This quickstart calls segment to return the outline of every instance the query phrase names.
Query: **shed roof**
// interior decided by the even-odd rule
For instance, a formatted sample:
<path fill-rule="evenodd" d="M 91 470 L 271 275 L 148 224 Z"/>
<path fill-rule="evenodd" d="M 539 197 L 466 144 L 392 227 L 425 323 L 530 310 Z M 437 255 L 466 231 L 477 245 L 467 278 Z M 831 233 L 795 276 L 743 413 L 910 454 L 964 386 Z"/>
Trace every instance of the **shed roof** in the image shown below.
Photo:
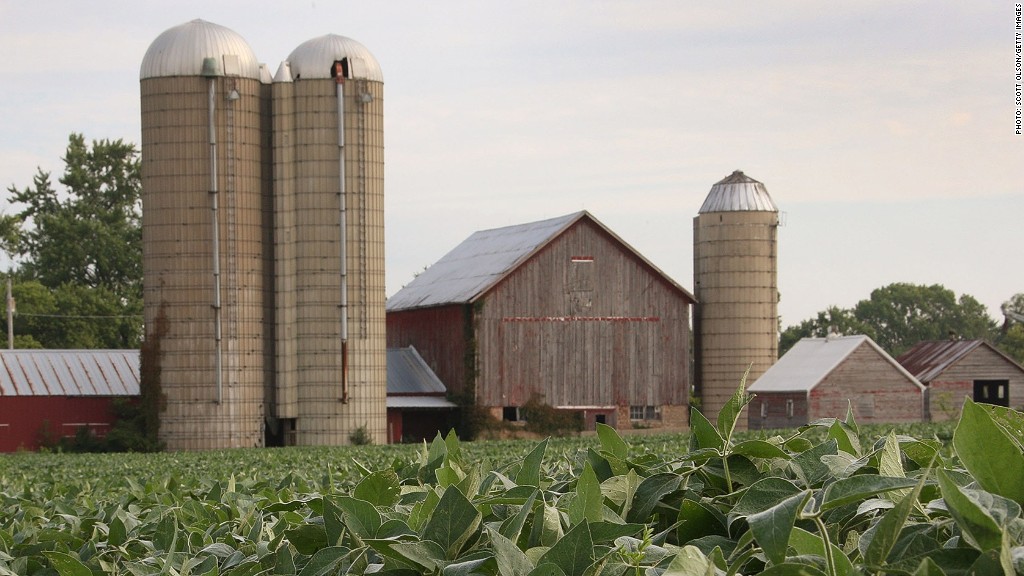
<path fill-rule="evenodd" d="M 861 335 L 821 338 L 803 338 L 748 388 L 749 392 L 808 392 L 816 387 L 838 366 L 858 348 L 864 344 L 876 350 L 882 358 L 920 388 L 921 384 L 915 378 L 869 337 Z"/>
<path fill-rule="evenodd" d="M 403 348 L 388 348 L 386 352 L 387 366 L 387 391 L 388 395 L 397 394 L 436 394 L 444 395 L 447 391 L 445 386 L 427 364 L 415 348 L 410 346 Z"/>
<path fill-rule="evenodd" d="M 549 243 L 578 222 L 585 219 L 594 223 L 652 270 L 681 292 L 692 302 L 696 301 L 692 294 L 670 278 L 585 210 L 560 217 L 529 223 L 475 232 L 387 300 L 387 310 L 391 311 L 451 304 L 464 304 L 473 302 Z"/>
<path fill-rule="evenodd" d="M 139 394 L 139 352 L 135 350 L 49 350 L 27 349 L 25 350 L 0 350 L 0 363 L 3 369 L 0 373 L 0 396 L 133 396 Z"/>
<path fill-rule="evenodd" d="M 978 339 L 976 340 L 958 340 L 924 341 L 917 344 L 898 358 L 898 362 L 921 382 L 927 384 L 939 376 L 973 351 L 983 346 L 988 348 L 1005 359 L 1011 364 L 1024 372 L 1024 368 L 986 341 Z"/>

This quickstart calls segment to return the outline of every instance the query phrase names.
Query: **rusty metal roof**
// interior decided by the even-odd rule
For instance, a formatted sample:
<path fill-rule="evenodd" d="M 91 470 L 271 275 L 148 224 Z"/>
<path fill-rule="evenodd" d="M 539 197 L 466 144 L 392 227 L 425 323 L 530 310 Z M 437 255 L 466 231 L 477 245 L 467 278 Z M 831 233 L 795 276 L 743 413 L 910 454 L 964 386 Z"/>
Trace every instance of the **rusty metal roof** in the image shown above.
<path fill-rule="evenodd" d="M 403 348 L 388 348 L 386 352 L 387 364 L 387 394 L 437 394 L 444 395 L 447 391 L 444 385 L 430 368 L 415 348 L 411 346 Z"/>
<path fill-rule="evenodd" d="M 139 394 L 139 350 L 29 350 L 0 350 L 0 396 L 131 396 Z"/>
<path fill-rule="evenodd" d="M 749 387 L 748 392 L 808 392 L 818 386 L 826 377 L 858 348 L 864 344 L 876 350 L 885 361 L 889 363 L 919 388 L 924 388 L 917 379 L 881 348 L 869 337 L 861 335 L 821 338 L 803 338 Z"/>
<path fill-rule="evenodd" d="M 764 184 L 746 175 L 741 170 L 736 170 L 730 175 L 713 185 L 698 213 L 748 211 L 778 212 L 777 208 L 767 191 Z"/>
<path fill-rule="evenodd" d="M 1021 367 L 1017 363 L 986 341 L 979 340 L 960 340 L 924 341 L 917 344 L 898 358 L 899 363 L 922 382 L 926 384 L 935 379 L 973 351 L 982 346 L 987 347 L 1013 364 Z"/>
<path fill-rule="evenodd" d="M 389 298 L 386 305 L 387 311 L 393 311 L 442 305 L 471 303 L 503 279 L 519 266 L 584 217 L 594 223 L 652 270 L 685 295 L 690 302 L 697 302 L 692 294 L 674 281 L 585 210 L 556 218 L 476 232 L 420 274 L 411 282 Z"/>

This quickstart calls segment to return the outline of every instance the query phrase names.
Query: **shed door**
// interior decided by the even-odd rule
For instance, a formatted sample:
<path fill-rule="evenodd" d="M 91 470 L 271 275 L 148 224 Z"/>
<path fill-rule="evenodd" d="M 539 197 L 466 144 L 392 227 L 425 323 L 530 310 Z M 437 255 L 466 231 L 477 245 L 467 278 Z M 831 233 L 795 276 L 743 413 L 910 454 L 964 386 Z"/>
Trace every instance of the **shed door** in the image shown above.
<path fill-rule="evenodd" d="M 1009 380 L 975 380 L 973 384 L 974 388 L 973 397 L 974 401 L 1002 406 L 1009 407 Z"/>

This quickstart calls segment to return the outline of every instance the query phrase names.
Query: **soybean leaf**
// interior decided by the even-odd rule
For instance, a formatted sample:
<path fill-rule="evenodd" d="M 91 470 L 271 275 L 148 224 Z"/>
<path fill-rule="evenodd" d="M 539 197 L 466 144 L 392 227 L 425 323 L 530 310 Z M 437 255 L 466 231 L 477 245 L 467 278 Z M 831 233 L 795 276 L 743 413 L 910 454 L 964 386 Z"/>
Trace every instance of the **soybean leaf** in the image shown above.
<path fill-rule="evenodd" d="M 953 443 L 956 452 L 964 466 L 975 478 L 980 486 L 988 491 L 1011 499 L 1020 504 L 1024 503 L 1024 456 L 1017 444 L 1008 434 L 1005 426 L 997 425 L 988 411 L 968 398 L 963 405 L 960 420 L 954 432 Z"/>
<path fill-rule="evenodd" d="M 582 471 L 577 479 L 576 496 L 569 511 L 570 523 L 574 525 L 584 520 L 595 522 L 601 521 L 604 499 L 601 490 L 601 486 L 593 469 L 587 461 Z"/>
<path fill-rule="evenodd" d="M 547 438 L 539 443 L 534 448 L 523 460 L 522 465 L 515 479 L 517 484 L 540 487 L 540 473 L 544 455 L 548 442 Z"/>
<path fill-rule="evenodd" d="M 545 553 L 538 564 L 550 563 L 560 568 L 566 576 L 582 576 L 587 569 L 594 563 L 594 545 L 588 523 L 584 522 L 574 527 Z"/>
<path fill-rule="evenodd" d="M 677 540 L 681 544 L 685 544 L 695 539 L 710 535 L 717 535 L 726 536 L 728 532 L 726 525 L 726 519 L 719 510 L 709 503 L 695 501 L 688 499 L 684 499 L 681 504 L 678 516 L 679 524 L 676 529 Z"/>
<path fill-rule="evenodd" d="M 312 555 L 318 550 L 327 546 L 328 542 L 326 531 L 322 525 L 310 524 L 300 524 L 295 528 L 285 530 L 286 536 L 291 543 L 301 554 Z"/>
<path fill-rule="evenodd" d="M 92 576 L 92 571 L 76 557 L 64 552 L 52 551 L 44 551 L 43 553 L 50 562 L 51 566 L 57 571 L 60 576 Z"/>
<path fill-rule="evenodd" d="M 694 546 L 690 545 L 686 545 L 676 553 L 666 569 L 661 576 L 705 576 L 709 574 L 714 574 L 714 567 L 700 550 Z"/>
<path fill-rule="evenodd" d="M 790 535 L 789 546 L 799 555 L 815 555 L 824 558 L 826 557 L 824 540 L 819 535 L 809 532 L 798 527 L 794 527 Z M 842 550 L 834 544 L 830 544 L 836 570 L 835 576 L 849 576 L 855 573 L 853 564 Z"/>
<path fill-rule="evenodd" d="M 347 547 L 331 546 L 317 551 L 309 560 L 299 573 L 299 576 L 323 576 L 334 573 L 336 568 L 350 551 Z"/>
<path fill-rule="evenodd" d="M 745 391 L 746 383 L 752 364 L 746 368 L 746 369 L 736 390 L 720 411 L 717 420 L 717 429 L 721 437 L 727 441 L 731 438 L 743 409 L 752 399 Z"/>
<path fill-rule="evenodd" d="M 874 527 L 868 543 L 864 546 L 866 538 L 862 537 L 860 544 L 865 561 L 869 567 L 877 567 L 883 565 L 897 540 L 911 510 L 915 505 L 927 475 L 922 475 L 911 492 L 903 497 L 893 508 L 886 512 Z M 888 479 L 895 481 L 902 479 Z"/>
<path fill-rule="evenodd" d="M 784 478 L 772 476 L 761 479 L 750 485 L 732 509 L 728 515 L 730 525 L 737 519 L 765 511 L 801 492 L 800 488 Z"/>
<path fill-rule="evenodd" d="M 401 492 L 400 480 L 396 472 L 389 469 L 374 472 L 360 480 L 354 489 L 352 495 L 356 498 L 366 501 L 376 506 L 391 506 L 398 502 Z"/>
<path fill-rule="evenodd" d="M 808 564 L 791 562 L 781 564 L 772 566 L 759 573 L 759 576 L 828 576 L 827 573 L 812 565 Z"/>
<path fill-rule="evenodd" d="M 836 440 L 838 448 L 854 456 L 860 456 L 862 453 L 859 438 L 856 430 L 845 422 L 836 419 L 832 423 L 828 430 L 828 437 Z"/>
<path fill-rule="evenodd" d="M 350 531 L 362 539 L 375 538 L 382 523 L 381 515 L 371 503 L 353 497 L 343 496 L 335 499 L 334 501 L 342 512 L 345 525 Z M 330 500 L 325 497 L 325 507 Z"/>
<path fill-rule="evenodd" d="M 829 467 L 821 461 L 822 456 L 829 455 L 834 455 L 838 453 L 836 439 L 830 439 L 793 457 L 792 462 L 796 470 L 806 483 L 807 487 L 814 487 L 828 477 L 830 472 Z"/>
<path fill-rule="evenodd" d="M 937 474 L 943 499 L 950 513 L 956 521 L 966 541 L 983 552 L 988 550 L 1001 548 L 1002 542 L 1003 530 L 993 516 L 974 499 L 968 496 L 941 468 Z"/>
<path fill-rule="evenodd" d="M 778 458 L 789 459 L 790 457 L 784 450 L 772 443 L 762 440 L 747 440 L 736 444 L 730 452 L 750 457 L 768 459 L 773 458 Z"/>
<path fill-rule="evenodd" d="M 723 437 L 720 433 L 702 413 L 697 408 L 692 408 L 690 420 L 691 430 L 691 451 L 702 448 L 715 450 L 720 454 L 724 447 L 725 442 Z"/>
<path fill-rule="evenodd" d="M 444 549 L 436 542 L 429 540 L 420 540 L 422 541 L 400 542 L 391 544 L 389 550 L 393 553 L 398 555 L 404 560 L 425 568 L 429 572 L 433 572 L 439 569 L 444 565 L 446 557 Z M 382 551 L 375 546 L 375 550 Z"/>
<path fill-rule="evenodd" d="M 487 529 L 494 549 L 494 554 L 500 576 L 526 576 L 534 567 L 525 554 L 513 541 L 492 529 Z"/>
<path fill-rule="evenodd" d="M 518 542 L 520 536 L 524 525 L 532 510 L 538 495 L 540 491 L 533 489 L 530 495 L 520 508 L 516 515 L 503 522 L 499 531 L 505 537 L 514 542 Z"/>
<path fill-rule="evenodd" d="M 805 490 L 789 497 L 768 509 L 748 516 L 747 521 L 755 539 L 773 565 L 784 563 L 788 545 L 797 515 L 811 495 L 811 490 Z"/>
<path fill-rule="evenodd" d="M 603 450 L 620 460 L 625 460 L 628 455 L 628 445 L 624 442 L 615 429 L 605 424 L 599 423 L 596 426 L 596 431 Z"/>
<path fill-rule="evenodd" d="M 682 479 L 678 474 L 666 473 L 659 473 L 648 477 L 641 481 L 634 495 L 632 504 L 626 515 L 626 522 L 648 522 L 652 513 L 661 498 L 677 489 Z"/>
<path fill-rule="evenodd" d="M 456 488 L 450 486 L 443 494 L 432 515 L 421 532 L 421 537 L 425 540 L 430 540 L 439 544 L 445 553 L 445 558 L 452 560 L 456 557 L 460 548 L 477 529 L 480 523 L 482 516 L 475 506 Z"/>
<path fill-rule="evenodd" d="M 918 482 L 913 479 L 891 477 L 867 474 L 853 476 L 835 481 L 826 488 L 823 495 L 821 507 L 823 511 L 862 501 L 886 492 L 913 487 Z"/>

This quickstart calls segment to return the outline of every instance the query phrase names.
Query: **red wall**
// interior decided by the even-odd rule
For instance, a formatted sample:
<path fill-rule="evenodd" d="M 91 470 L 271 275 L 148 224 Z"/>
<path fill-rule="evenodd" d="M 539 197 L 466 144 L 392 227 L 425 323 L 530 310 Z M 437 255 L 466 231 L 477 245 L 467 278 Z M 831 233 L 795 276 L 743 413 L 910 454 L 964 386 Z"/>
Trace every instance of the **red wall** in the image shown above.
<path fill-rule="evenodd" d="M 466 355 L 468 350 L 467 341 L 472 338 L 472 329 L 468 325 L 469 306 L 461 305 L 450 305 L 437 307 L 388 312 L 386 316 L 386 329 L 387 347 L 392 348 L 414 346 L 420 355 L 445 386 L 450 394 L 460 394 L 465 388 L 468 376 Z"/>
<path fill-rule="evenodd" d="M 25 396 L 0 396 L 0 452 L 11 452 L 21 449 L 36 450 L 44 422 L 48 422 L 49 429 L 56 439 L 62 436 L 73 436 L 81 425 L 88 425 L 97 436 L 105 436 L 114 420 L 110 397 Z"/>

